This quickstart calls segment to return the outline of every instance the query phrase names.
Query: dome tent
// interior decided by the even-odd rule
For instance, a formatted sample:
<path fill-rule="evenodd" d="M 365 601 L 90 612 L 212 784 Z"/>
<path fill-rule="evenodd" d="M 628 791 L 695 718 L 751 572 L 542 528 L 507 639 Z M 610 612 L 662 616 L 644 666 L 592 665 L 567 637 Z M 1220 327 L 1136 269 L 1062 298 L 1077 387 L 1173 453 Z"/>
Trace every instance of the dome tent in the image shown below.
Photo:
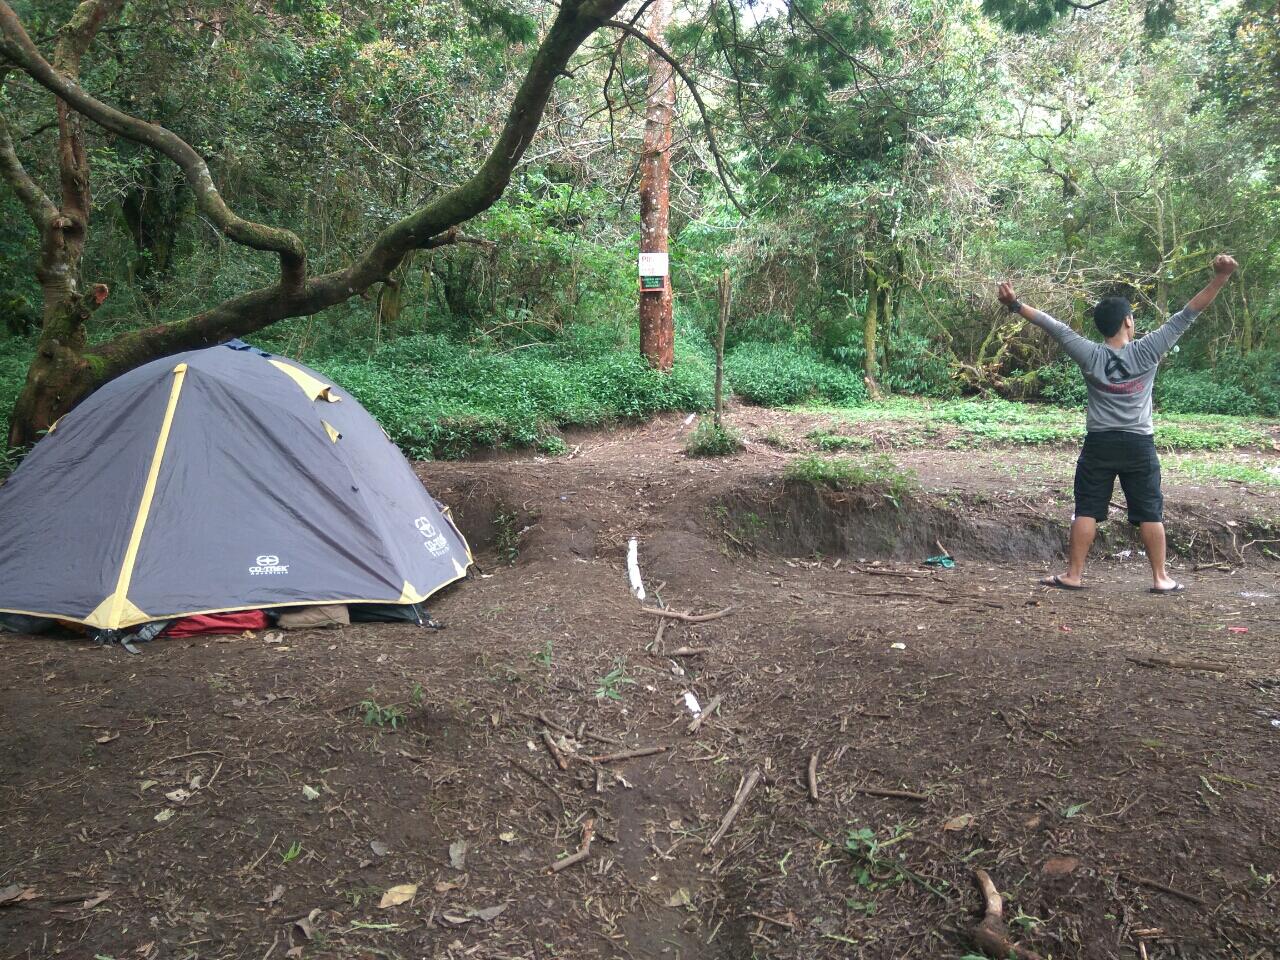
<path fill-rule="evenodd" d="M 147 622 L 203 613 L 335 603 L 416 603 L 466 574 L 471 551 L 444 508 L 429 495 L 402 454 L 368 412 L 315 371 L 235 341 L 150 362 L 104 385 L 54 425 L 0 489 L 0 612 L 80 622 L 99 631 L 121 631 Z"/>

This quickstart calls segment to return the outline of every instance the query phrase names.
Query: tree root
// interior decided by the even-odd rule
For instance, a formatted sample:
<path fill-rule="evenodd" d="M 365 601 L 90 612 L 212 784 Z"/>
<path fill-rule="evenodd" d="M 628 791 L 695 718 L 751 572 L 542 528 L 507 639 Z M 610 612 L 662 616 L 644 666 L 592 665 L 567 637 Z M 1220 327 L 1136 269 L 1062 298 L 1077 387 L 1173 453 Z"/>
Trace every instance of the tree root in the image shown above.
<path fill-rule="evenodd" d="M 971 937 L 975 945 L 989 956 L 1003 960 L 1013 957 L 1017 960 L 1044 960 L 1039 954 L 1015 944 L 1010 940 L 1003 919 L 1003 902 L 1000 894 L 986 871 L 979 869 L 974 871 L 974 877 L 984 897 L 984 918 L 972 930 Z"/>

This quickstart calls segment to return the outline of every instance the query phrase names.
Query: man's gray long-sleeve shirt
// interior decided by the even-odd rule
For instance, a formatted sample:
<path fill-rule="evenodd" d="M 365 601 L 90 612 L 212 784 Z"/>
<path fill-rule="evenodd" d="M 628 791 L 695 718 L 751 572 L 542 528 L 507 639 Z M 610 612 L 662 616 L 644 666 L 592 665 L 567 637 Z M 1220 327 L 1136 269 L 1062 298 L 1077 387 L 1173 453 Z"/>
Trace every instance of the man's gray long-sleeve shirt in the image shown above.
<path fill-rule="evenodd" d="M 1086 428 L 1089 432 L 1117 430 L 1145 434 L 1154 434 L 1152 419 L 1152 388 L 1160 361 L 1201 312 L 1186 306 L 1156 330 L 1117 349 L 1089 340 L 1047 314 L 1033 310 L 1030 321 L 1050 334 L 1080 367 L 1088 388 Z"/>

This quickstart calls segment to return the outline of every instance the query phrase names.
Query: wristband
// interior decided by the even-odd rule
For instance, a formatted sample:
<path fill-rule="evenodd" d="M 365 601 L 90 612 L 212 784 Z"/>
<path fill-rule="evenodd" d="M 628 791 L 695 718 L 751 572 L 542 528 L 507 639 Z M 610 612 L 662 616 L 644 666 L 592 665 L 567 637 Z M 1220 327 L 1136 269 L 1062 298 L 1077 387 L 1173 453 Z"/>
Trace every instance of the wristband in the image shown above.
<path fill-rule="evenodd" d="M 1024 305 L 1019 300 L 1015 299 L 1007 303 L 1007 308 L 1010 313 L 1020 314 Z"/>

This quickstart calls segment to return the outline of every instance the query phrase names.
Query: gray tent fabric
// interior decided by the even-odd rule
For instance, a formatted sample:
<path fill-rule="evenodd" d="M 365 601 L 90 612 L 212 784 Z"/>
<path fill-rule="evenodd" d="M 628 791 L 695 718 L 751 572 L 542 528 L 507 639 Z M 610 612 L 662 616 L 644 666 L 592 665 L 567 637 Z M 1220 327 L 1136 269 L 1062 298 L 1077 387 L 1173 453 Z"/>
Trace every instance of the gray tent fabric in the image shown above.
<path fill-rule="evenodd" d="M 190 614 L 327 603 L 416 603 L 465 574 L 473 559 L 466 541 L 371 415 L 341 388 L 303 365 L 234 343 L 181 354 L 144 365 L 106 385 L 61 419 L 0 489 L 0 611 L 76 621 L 107 631 Z"/>

